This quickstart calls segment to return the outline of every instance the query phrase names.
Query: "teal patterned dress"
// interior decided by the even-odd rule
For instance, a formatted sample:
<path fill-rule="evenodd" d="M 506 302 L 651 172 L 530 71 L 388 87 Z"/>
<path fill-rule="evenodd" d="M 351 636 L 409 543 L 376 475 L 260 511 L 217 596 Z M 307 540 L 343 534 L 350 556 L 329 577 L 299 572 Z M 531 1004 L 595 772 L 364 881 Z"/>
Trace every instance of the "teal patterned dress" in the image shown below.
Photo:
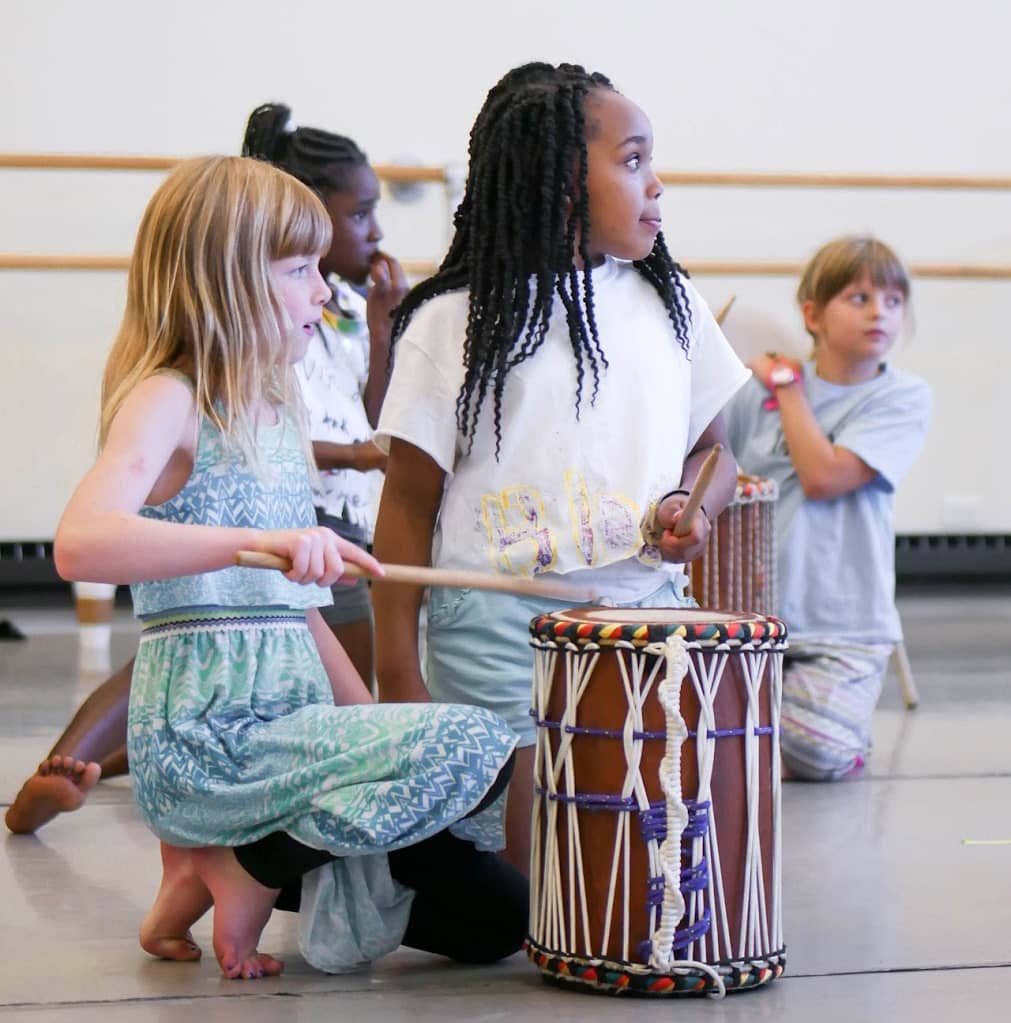
<path fill-rule="evenodd" d="M 235 567 L 210 573 L 134 585 L 132 596 L 143 630 L 131 687 L 128 750 L 135 796 L 147 824 L 162 841 L 179 846 L 238 846 L 278 831 L 341 858 L 304 877 L 300 929 L 303 955 L 317 967 L 335 972 L 375 958 L 397 947 L 406 927 L 412 894 L 390 878 L 385 852 L 419 842 L 461 819 L 479 803 L 513 750 L 516 738 L 498 716 L 478 708 L 440 704 L 337 706 L 304 616 L 307 608 L 331 602 L 328 589 L 291 583 L 278 572 Z M 272 529 L 315 525 L 307 467 L 297 429 L 284 417 L 278 426 L 260 429 L 257 440 L 262 464 L 258 475 L 224 444 L 219 431 L 206 419 L 201 424 L 193 473 L 181 492 L 164 504 L 143 509 L 144 517 L 173 522 Z"/>

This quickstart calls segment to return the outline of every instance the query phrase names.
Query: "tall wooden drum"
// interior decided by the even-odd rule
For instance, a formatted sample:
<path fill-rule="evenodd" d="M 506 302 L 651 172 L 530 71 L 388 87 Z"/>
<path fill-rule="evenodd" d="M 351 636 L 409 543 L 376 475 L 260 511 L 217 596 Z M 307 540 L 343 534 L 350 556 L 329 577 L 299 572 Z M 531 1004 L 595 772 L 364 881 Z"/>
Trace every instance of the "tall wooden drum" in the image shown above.
<path fill-rule="evenodd" d="M 776 573 L 775 511 L 778 498 L 778 487 L 774 480 L 741 474 L 738 478 L 734 499 L 717 518 L 711 531 L 706 552 L 690 565 L 690 592 L 701 606 L 720 610 L 745 609 L 765 614 L 774 614 L 777 608 Z"/>
<path fill-rule="evenodd" d="M 781 863 L 779 713 L 786 628 L 778 619 L 762 615 L 701 610 L 584 608 L 540 616 L 530 623 L 535 657 L 533 711 L 537 723 L 529 955 L 548 980 L 606 992 L 657 995 L 722 992 L 759 986 L 781 974 L 785 960 L 781 910 Z"/>

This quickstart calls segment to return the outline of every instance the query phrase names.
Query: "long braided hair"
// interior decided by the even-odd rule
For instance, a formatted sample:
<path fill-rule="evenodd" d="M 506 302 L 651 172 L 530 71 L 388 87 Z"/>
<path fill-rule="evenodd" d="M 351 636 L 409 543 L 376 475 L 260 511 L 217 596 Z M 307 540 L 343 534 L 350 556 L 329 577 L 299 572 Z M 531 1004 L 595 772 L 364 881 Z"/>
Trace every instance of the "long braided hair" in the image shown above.
<path fill-rule="evenodd" d="M 350 138 L 311 127 L 292 127 L 290 109 L 282 104 L 265 104 L 255 109 L 249 117 L 242 147 L 242 155 L 267 161 L 294 176 L 324 198 L 330 193 L 346 190 L 349 186 L 350 174 L 357 168 L 368 163 L 367 156 Z"/>
<path fill-rule="evenodd" d="M 555 295 L 563 305 L 576 368 L 576 411 L 579 415 L 587 370 L 592 378 L 591 404 L 595 399 L 607 361 L 597 331 L 590 267 L 585 98 L 596 89 L 614 90 L 609 78 L 576 65 L 532 63 L 510 70 L 489 92 L 470 133 L 468 174 L 464 196 L 454 215 L 454 238 L 437 274 L 413 288 L 394 315 L 393 341 L 398 340 L 420 305 L 439 294 L 467 288 L 469 308 L 464 347 L 465 378 L 457 402 L 457 424 L 472 445 L 480 411 L 491 391 L 497 454 L 501 448 L 503 392 L 508 371 L 537 352 L 548 330 Z M 663 300 L 681 348 L 689 354 L 690 306 L 681 278 L 687 275 L 670 256 L 661 233 L 648 257 L 633 264 Z"/>

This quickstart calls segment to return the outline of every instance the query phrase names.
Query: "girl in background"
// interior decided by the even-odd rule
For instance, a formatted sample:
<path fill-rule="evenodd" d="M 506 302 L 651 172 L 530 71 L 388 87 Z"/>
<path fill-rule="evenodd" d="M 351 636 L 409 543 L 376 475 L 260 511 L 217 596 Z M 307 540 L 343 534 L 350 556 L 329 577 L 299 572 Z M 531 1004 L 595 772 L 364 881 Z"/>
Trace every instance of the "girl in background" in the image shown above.
<path fill-rule="evenodd" d="M 791 632 L 784 672 L 781 742 L 784 765 L 797 778 L 834 781 L 861 766 L 870 751 L 870 722 L 892 650 L 903 636 L 894 600 L 894 493 L 924 443 L 932 404 L 927 382 L 891 366 L 886 359 L 905 324 L 910 294 L 909 274 L 893 251 L 874 237 L 858 236 L 837 239 L 820 248 L 804 271 L 797 294 L 804 325 L 814 342 L 812 358 L 799 365 L 771 352 L 750 364 L 755 376 L 732 403 L 727 419 L 731 442 L 744 472 L 777 480 L 780 495 L 777 516 L 779 612 Z"/>

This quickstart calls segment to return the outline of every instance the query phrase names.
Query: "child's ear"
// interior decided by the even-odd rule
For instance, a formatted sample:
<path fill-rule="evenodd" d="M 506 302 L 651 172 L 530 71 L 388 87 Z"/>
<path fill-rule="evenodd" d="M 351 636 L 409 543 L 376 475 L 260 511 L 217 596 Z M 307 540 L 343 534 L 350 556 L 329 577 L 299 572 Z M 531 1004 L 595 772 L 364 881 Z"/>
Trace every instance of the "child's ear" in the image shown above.
<path fill-rule="evenodd" d="M 819 317 L 815 304 L 812 300 L 807 300 L 801 304 L 801 312 L 805 328 L 809 334 L 816 337 L 820 328 Z"/>

